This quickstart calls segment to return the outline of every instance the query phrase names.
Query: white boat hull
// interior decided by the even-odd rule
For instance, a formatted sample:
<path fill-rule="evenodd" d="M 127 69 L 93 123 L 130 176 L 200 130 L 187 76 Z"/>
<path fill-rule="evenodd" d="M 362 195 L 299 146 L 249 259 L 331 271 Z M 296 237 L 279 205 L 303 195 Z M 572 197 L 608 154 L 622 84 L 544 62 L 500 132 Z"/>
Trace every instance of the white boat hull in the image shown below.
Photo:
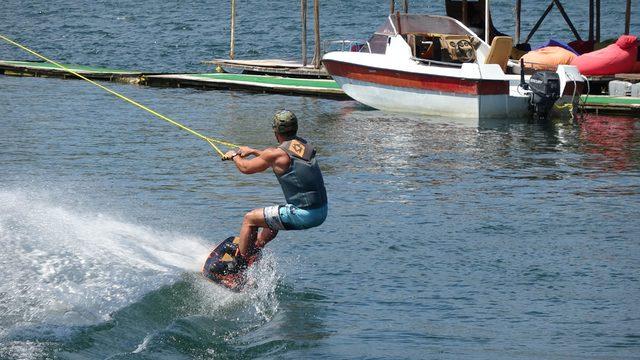
<path fill-rule="evenodd" d="M 390 112 L 401 112 L 417 114 L 469 118 L 490 118 L 521 117 L 529 115 L 528 104 L 528 97 L 514 97 L 507 95 L 478 95 L 449 93 L 419 89 L 406 88 L 379 84 L 334 76 L 336 81 L 347 95 L 359 102 L 377 109 Z"/>

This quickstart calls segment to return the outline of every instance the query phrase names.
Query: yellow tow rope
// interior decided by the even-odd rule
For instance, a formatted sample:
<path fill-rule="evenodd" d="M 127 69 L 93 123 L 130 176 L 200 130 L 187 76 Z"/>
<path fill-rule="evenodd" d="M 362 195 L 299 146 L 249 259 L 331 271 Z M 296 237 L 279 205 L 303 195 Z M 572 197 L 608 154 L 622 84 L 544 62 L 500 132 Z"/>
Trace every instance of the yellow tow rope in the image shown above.
<path fill-rule="evenodd" d="M 567 109 L 569 110 L 570 119 L 573 120 L 574 120 L 574 108 L 572 103 L 567 103 L 562 105 L 556 104 L 554 104 L 554 108 L 557 110 L 561 111 Z"/>
<path fill-rule="evenodd" d="M 224 153 L 215 144 L 220 144 L 232 148 L 236 148 L 240 146 L 238 145 L 212 138 L 201 134 L 173 120 L 168 117 L 157 112 L 121 94 L 98 83 L 54 61 L 49 59 L 42 55 L 0 34 L 0 39 L 18 47 L 23 50 L 72 74 L 110 93 L 115 96 L 152 114 L 159 118 L 200 138 L 208 142 L 220 156 L 224 157 Z"/>

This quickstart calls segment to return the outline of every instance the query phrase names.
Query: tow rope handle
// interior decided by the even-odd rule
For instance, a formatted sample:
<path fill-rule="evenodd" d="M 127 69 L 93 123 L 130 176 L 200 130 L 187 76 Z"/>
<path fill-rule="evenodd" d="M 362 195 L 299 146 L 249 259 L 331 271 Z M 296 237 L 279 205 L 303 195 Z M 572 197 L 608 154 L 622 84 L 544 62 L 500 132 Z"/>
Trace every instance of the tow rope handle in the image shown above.
<path fill-rule="evenodd" d="M 233 155 L 229 156 L 225 156 L 224 153 L 221 158 L 222 161 L 230 161 L 236 156 L 240 156 L 241 154 L 242 153 L 238 150 L 236 150 Z"/>

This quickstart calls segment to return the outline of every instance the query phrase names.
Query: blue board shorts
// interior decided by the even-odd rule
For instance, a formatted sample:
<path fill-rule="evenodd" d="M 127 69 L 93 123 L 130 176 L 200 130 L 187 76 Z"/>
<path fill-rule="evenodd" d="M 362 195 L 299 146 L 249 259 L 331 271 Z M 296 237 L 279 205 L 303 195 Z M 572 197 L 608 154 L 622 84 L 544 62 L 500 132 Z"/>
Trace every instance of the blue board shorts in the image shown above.
<path fill-rule="evenodd" d="M 300 230 L 307 229 L 318 226 L 324 222 L 327 216 L 328 210 L 328 206 L 326 205 L 317 208 L 309 209 L 302 209 L 290 204 L 265 207 L 263 210 L 265 220 L 269 228 L 273 230 Z"/>

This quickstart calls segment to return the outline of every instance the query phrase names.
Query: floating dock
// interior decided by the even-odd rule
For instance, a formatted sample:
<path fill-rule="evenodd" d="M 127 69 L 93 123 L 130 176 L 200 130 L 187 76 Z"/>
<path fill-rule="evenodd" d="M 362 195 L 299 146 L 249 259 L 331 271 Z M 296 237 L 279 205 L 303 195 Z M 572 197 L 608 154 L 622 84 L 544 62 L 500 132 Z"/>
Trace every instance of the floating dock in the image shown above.
<path fill-rule="evenodd" d="M 249 91 L 316 96 L 331 98 L 344 99 L 350 99 L 341 89 L 335 81 L 331 79 L 319 79 L 295 78 L 265 75 L 236 74 L 224 73 L 213 73 L 209 74 L 176 74 L 146 75 L 142 77 L 141 85 L 168 87 L 187 87 L 207 89 L 249 90 Z"/>
<path fill-rule="evenodd" d="M 191 74 L 170 74 L 150 73 L 77 65 L 63 65 L 91 79 L 135 84 L 159 87 L 185 87 L 203 89 L 222 89 L 294 95 L 314 96 L 342 100 L 350 99 L 333 79 L 288 77 L 268 75 L 217 73 Z M 614 113 L 636 116 L 640 117 L 640 98 L 634 97 L 617 97 L 605 95 L 583 95 L 581 101 L 583 109 L 594 112 L 603 113 Z M 48 63 L 28 61 L 8 61 L 0 60 L 0 74 L 18 76 L 53 77 L 75 79 L 74 75 Z"/>
<path fill-rule="evenodd" d="M 583 95 L 581 99 L 583 104 L 582 106 L 585 110 L 600 113 L 619 113 L 630 114 L 636 116 L 640 116 L 640 97 L 632 97 L 626 96 L 622 97 L 618 97 L 606 95 Z"/>
<path fill-rule="evenodd" d="M 14 61 L 0 60 L 0 73 L 5 75 L 22 76 L 47 77 L 68 78 L 76 79 L 76 76 L 56 66 L 46 62 L 28 61 Z M 63 64 L 65 67 L 91 79 L 98 80 L 135 82 L 142 76 L 142 72 L 138 71 L 127 71 L 104 68 L 70 64 Z"/>
<path fill-rule="evenodd" d="M 345 100 L 350 99 L 332 79 L 310 78 L 296 78 L 266 75 L 235 74 L 227 73 L 179 74 L 146 73 L 138 71 L 115 70 L 107 68 L 62 64 L 64 66 L 90 79 L 129 83 L 149 86 L 166 87 L 186 87 L 204 89 L 215 89 L 238 90 L 266 93 L 313 96 Z M 75 80 L 76 76 L 49 63 L 28 61 L 8 61 L 0 60 L 0 74 L 15 76 L 55 77 Z"/>

